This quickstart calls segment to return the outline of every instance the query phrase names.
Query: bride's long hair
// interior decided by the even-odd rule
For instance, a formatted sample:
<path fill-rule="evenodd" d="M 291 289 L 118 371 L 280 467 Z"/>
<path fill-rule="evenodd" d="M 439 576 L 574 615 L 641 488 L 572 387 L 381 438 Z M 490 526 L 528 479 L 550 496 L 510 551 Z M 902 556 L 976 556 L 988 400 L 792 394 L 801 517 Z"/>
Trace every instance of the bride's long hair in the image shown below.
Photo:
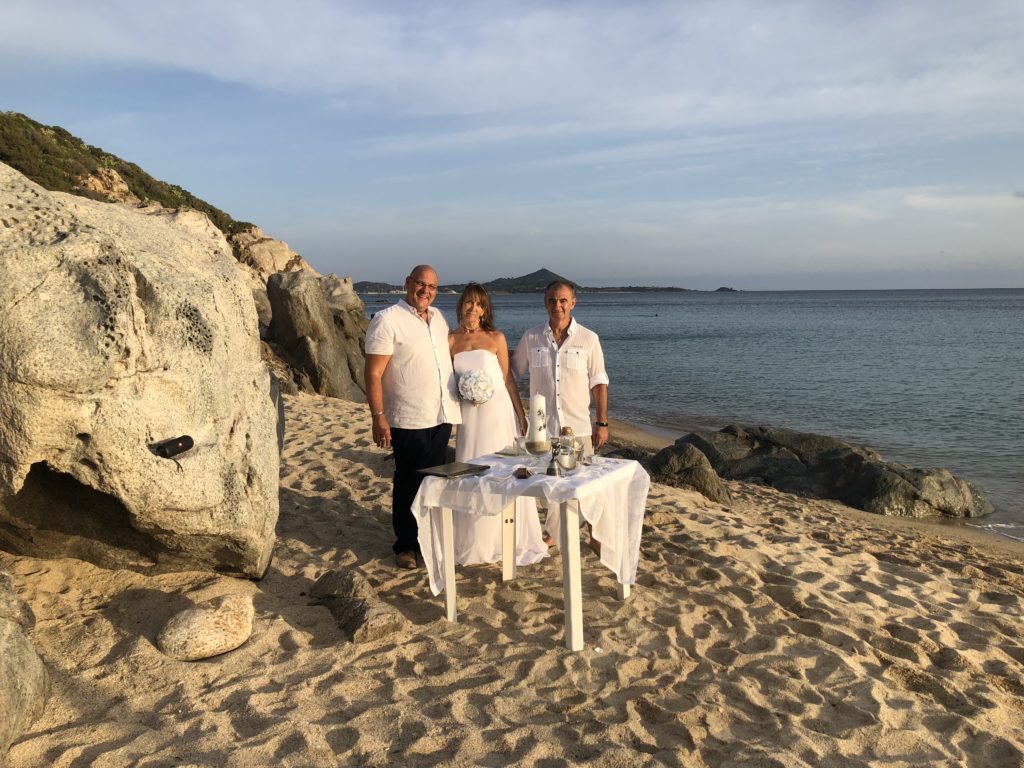
<path fill-rule="evenodd" d="M 483 286 L 475 282 L 470 282 L 466 286 L 458 301 L 457 308 L 457 318 L 460 325 L 461 325 L 464 304 L 470 300 L 476 300 L 481 304 L 484 310 L 480 323 L 481 329 L 490 332 L 495 331 L 492 306 L 488 292 Z"/>

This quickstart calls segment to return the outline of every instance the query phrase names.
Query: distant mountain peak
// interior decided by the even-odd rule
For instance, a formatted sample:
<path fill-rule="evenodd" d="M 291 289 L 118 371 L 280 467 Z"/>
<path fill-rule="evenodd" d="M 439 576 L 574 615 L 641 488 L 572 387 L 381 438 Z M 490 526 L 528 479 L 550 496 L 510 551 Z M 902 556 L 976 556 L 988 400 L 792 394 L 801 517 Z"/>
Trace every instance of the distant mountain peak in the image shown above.
<path fill-rule="evenodd" d="M 524 276 L 499 278 L 479 283 L 491 293 L 543 293 L 549 284 L 554 281 L 565 281 L 573 283 L 580 292 L 679 292 L 691 290 L 669 286 L 626 286 L 606 288 L 585 287 L 546 268 L 541 268 Z M 400 285 L 368 281 L 360 281 L 353 284 L 357 293 L 402 293 L 405 289 Z M 467 283 L 440 285 L 439 293 L 462 293 Z"/>
<path fill-rule="evenodd" d="M 556 280 L 566 280 L 568 279 L 544 267 L 542 267 L 534 272 L 515 279 L 522 280 L 544 280 L 549 283 Z"/>
<path fill-rule="evenodd" d="M 524 276 L 500 278 L 482 283 L 488 290 L 502 292 L 543 292 L 552 281 L 567 279 L 546 268 L 542 268 Z"/>

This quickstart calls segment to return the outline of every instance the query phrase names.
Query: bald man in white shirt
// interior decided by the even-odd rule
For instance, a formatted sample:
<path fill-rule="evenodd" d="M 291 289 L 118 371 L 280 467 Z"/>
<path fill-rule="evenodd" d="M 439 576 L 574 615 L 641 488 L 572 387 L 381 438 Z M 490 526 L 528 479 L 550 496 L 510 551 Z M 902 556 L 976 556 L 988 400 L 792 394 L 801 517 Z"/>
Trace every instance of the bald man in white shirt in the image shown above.
<path fill-rule="evenodd" d="M 397 303 L 375 314 L 369 325 L 366 336 L 365 384 L 372 422 L 372 436 L 377 447 L 393 450 L 395 465 L 392 505 L 392 521 L 396 539 L 393 545 L 396 565 L 401 568 L 416 568 L 419 549 L 417 523 L 411 511 L 411 506 L 423 477 L 416 470 L 445 463 L 452 425 L 461 422 L 461 412 L 448 344 L 448 326 L 442 314 L 431 306 L 438 292 L 437 272 L 428 265 L 415 266 L 405 281 L 406 296 Z"/>

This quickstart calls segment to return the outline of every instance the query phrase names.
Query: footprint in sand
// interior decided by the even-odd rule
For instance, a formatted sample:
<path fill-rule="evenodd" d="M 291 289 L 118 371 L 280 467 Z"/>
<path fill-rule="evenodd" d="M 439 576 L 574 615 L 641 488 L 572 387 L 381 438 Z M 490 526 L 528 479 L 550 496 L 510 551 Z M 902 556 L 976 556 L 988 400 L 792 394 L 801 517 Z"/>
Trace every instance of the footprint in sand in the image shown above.
<path fill-rule="evenodd" d="M 1018 596 L 998 591 L 987 591 L 981 593 L 980 600 L 1002 606 L 1015 606 L 1019 604 Z"/>
<path fill-rule="evenodd" d="M 812 730 L 828 736 L 844 738 L 851 734 L 855 730 L 878 724 L 878 718 L 871 713 L 849 703 L 840 701 L 828 703 L 822 706 L 817 717 L 805 719 L 802 724 Z"/>
<path fill-rule="evenodd" d="M 948 647 L 942 647 L 928 655 L 932 664 L 936 667 L 943 670 L 955 670 L 968 668 L 970 664 L 965 657 L 960 654 L 956 649 Z"/>
<path fill-rule="evenodd" d="M 278 640 L 279 644 L 283 650 L 290 652 L 294 652 L 299 650 L 308 646 L 308 641 L 303 637 L 294 631 L 290 630 L 283 633 Z"/>
<path fill-rule="evenodd" d="M 1018 645 L 1013 644 L 1009 645 L 1003 645 L 999 646 L 1000 650 L 1018 663 L 1024 664 L 1024 647 Z"/>
<path fill-rule="evenodd" d="M 755 656 L 771 652 L 777 650 L 780 644 L 780 639 L 778 636 L 762 634 L 755 634 L 735 647 L 741 654 Z"/>
<path fill-rule="evenodd" d="M 892 637 L 875 634 L 869 641 L 870 645 L 877 651 L 888 656 L 895 656 L 922 666 L 925 662 L 926 656 L 919 648 L 914 645 Z"/>
<path fill-rule="evenodd" d="M 920 640 L 920 633 L 911 627 L 890 622 L 883 625 L 882 629 L 886 631 L 890 636 L 907 643 L 918 643 Z"/>
<path fill-rule="evenodd" d="M 342 756 L 352 750 L 360 740 L 362 734 L 358 729 L 349 727 L 341 727 L 332 730 L 326 733 L 324 738 L 335 754 L 337 756 Z"/>
<path fill-rule="evenodd" d="M 958 691 L 951 690 L 935 677 L 918 668 L 905 666 L 900 664 L 893 664 L 883 672 L 883 676 L 888 678 L 908 691 L 930 697 L 947 710 L 969 717 L 977 713 L 981 707 L 973 703 L 964 695 Z"/>

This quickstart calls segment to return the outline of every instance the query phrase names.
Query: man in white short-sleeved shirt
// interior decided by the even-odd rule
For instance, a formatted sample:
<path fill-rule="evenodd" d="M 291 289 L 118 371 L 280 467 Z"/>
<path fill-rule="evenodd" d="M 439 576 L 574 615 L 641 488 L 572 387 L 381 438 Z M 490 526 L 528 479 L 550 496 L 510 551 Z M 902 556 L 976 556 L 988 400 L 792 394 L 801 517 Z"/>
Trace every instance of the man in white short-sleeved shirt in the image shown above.
<path fill-rule="evenodd" d="M 549 435 L 558 436 L 563 426 L 572 427 L 575 435 L 583 439 L 590 437 L 590 444 L 595 451 L 608 442 L 608 377 L 605 370 L 603 353 L 598 335 L 580 324 L 570 315 L 576 304 L 575 286 L 567 281 L 557 280 L 546 287 L 545 303 L 550 321 L 526 331 L 514 351 L 512 369 L 519 378 L 529 371 L 531 396 L 538 393 L 544 396 L 547 410 Z M 595 410 L 592 430 L 590 414 L 591 401 Z"/>
<path fill-rule="evenodd" d="M 394 305 L 376 313 L 369 324 L 365 341 L 365 385 L 371 415 L 373 440 L 379 448 L 392 448 L 395 461 L 392 503 L 392 521 L 396 539 L 393 548 L 397 565 L 402 568 L 417 568 L 418 530 L 411 506 L 423 477 L 416 470 L 445 463 L 452 425 L 461 422 L 461 413 L 448 343 L 448 327 L 442 313 L 430 306 L 436 297 L 438 282 L 436 271 L 426 264 L 415 267 L 405 281 L 406 296 Z"/>

